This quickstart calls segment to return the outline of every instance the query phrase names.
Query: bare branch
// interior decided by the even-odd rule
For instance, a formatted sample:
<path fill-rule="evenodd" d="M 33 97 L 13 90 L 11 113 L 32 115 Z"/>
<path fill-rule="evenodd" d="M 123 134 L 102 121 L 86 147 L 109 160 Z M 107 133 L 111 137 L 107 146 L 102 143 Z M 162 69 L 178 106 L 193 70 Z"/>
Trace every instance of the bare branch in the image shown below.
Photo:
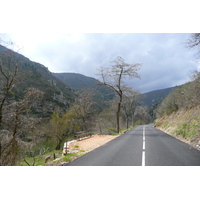
<path fill-rule="evenodd" d="M 122 100 L 123 96 L 123 92 L 128 88 L 124 83 L 123 80 L 128 77 L 131 78 L 140 78 L 139 74 L 137 73 L 142 65 L 143 64 L 136 63 L 138 64 L 130 64 L 126 63 L 122 57 L 118 56 L 110 63 L 113 63 L 110 68 L 100 67 L 99 72 L 100 70 L 100 74 L 99 75 L 103 85 L 105 85 L 109 87 L 114 91 L 115 91 L 119 98 L 117 112 L 117 130 L 119 133 L 119 118 Z"/>
<path fill-rule="evenodd" d="M 193 49 L 191 48 L 195 48 L 198 49 L 196 54 L 199 58 L 200 54 L 200 33 L 192 33 L 190 37 L 186 43 L 185 44 L 186 48 Z"/>
<path fill-rule="evenodd" d="M 24 157 L 24 162 L 29 166 L 31 165 L 27 162 L 25 158 Z"/>

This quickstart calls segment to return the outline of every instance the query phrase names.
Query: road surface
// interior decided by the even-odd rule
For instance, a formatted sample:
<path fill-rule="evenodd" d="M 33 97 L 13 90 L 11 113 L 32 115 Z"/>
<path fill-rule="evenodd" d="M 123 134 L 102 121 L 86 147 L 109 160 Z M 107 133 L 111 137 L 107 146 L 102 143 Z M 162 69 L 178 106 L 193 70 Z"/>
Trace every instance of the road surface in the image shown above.
<path fill-rule="evenodd" d="M 90 152 L 68 164 L 68 166 L 200 166 L 200 151 L 199 151 L 169 135 L 149 125 L 139 126 L 127 132 L 123 135 Z"/>

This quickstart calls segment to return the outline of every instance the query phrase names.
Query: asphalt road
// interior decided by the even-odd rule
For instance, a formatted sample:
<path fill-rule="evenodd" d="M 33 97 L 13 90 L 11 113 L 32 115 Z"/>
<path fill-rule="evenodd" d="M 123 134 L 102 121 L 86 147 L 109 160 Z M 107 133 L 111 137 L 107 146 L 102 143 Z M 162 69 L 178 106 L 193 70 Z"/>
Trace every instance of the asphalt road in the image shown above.
<path fill-rule="evenodd" d="M 139 126 L 127 132 L 123 135 L 88 153 L 72 162 L 67 165 L 69 166 L 200 166 L 200 151 L 199 151 L 167 134 L 150 126 L 149 124 L 145 126 Z"/>

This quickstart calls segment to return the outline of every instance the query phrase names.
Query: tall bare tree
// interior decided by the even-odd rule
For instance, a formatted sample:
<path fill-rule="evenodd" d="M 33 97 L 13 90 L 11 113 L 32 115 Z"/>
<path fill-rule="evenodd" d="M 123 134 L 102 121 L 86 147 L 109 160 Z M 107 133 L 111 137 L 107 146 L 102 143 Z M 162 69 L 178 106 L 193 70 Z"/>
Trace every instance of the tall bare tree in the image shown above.
<path fill-rule="evenodd" d="M 139 74 L 137 73 L 142 65 L 142 64 L 137 63 L 135 64 L 130 64 L 126 63 L 122 57 L 118 56 L 112 63 L 113 64 L 109 67 L 100 67 L 99 70 L 100 73 L 98 74 L 103 85 L 107 85 L 109 87 L 116 93 L 119 98 L 118 102 L 116 115 L 117 127 L 117 131 L 119 134 L 120 130 L 120 123 L 119 121 L 120 117 L 120 113 L 123 96 L 123 92 L 129 89 L 126 84 L 124 83 L 124 79 L 128 77 L 131 78 L 140 78 Z"/>

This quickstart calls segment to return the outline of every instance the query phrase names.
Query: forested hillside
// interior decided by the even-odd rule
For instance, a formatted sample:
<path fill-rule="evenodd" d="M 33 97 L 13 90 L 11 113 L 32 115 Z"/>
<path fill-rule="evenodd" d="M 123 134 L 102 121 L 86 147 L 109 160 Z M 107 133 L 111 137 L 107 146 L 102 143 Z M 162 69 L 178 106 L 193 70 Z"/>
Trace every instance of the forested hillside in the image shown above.
<path fill-rule="evenodd" d="M 17 71 L 16 78 L 15 76 L 16 83 L 13 85 L 11 94 L 9 93 L 10 98 L 18 101 L 23 99 L 24 95 L 28 88 L 36 88 L 44 93 L 42 102 L 39 103 L 35 109 L 36 112 L 40 113 L 42 117 L 50 117 L 50 113 L 51 115 L 55 109 L 61 110 L 65 107 L 69 107 L 70 102 L 74 100 L 75 96 L 76 96 L 70 87 L 52 75 L 48 68 L 39 63 L 33 62 L 28 59 L 22 55 L 7 48 L 1 45 L 0 46 L 0 55 L 2 63 L 2 71 L 9 73 L 6 69 L 9 66 L 10 73 L 16 69 Z M 4 79 L 6 78 L 1 72 L 1 78 Z M 39 111 L 43 110 L 43 112 Z"/>
<path fill-rule="evenodd" d="M 76 91 L 81 91 L 85 89 L 90 89 L 92 92 L 95 98 L 95 100 L 99 100 L 103 98 L 105 101 L 113 99 L 115 95 L 111 89 L 103 85 L 103 87 L 101 82 L 94 78 L 85 76 L 81 74 L 73 73 L 52 73 L 53 75 L 61 80 L 68 85 L 73 89 Z M 169 88 L 158 90 L 148 92 L 140 95 L 139 99 L 141 99 L 141 105 L 146 106 L 149 108 L 151 108 L 156 105 L 174 89 L 174 87 L 170 87 L 172 88 Z"/>
<path fill-rule="evenodd" d="M 54 76 L 61 80 L 68 85 L 78 93 L 84 90 L 90 90 L 92 94 L 94 101 L 97 101 L 102 107 L 106 100 L 107 101 L 112 100 L 115 96 L 115 95 L 111 89 L 101 83 L 101 82 L 94 78 L 85 76 L 85 75 L 74 73 L 52 73 Z"/>
<path fill-rule="evenodd" d="M 56 135 L 54 128 L 54 121 L 50 121 L 55 110 L 59 115 L 53 115 L 58 119 L 60 114 L 65 114 L 70 105 L 75 101 L 75 97 L 77 96 L 70 87 L 52 75 L 46 67 L 38 63 L 33 62 L 20 54 L 12 50 L 0 45 L 0 123 L 0 165 L 19 165 L 22 159 L 29 165 L 34 165 L 35 161 L 34 157 L 49 149 L 61 148 L 61 142 L 63 142 L 67 134 L 62 132 L 61 135 Z M 25 160 L 31 156 L 32 160 L 31 163 Z M 61 131 L 57 130 L 59 134 Z"/>
<path fill-rule="evenodd" d="M 153 91 L 142 94 L 141 95 L 141 104 L 149 107 L 150 108 L 151 108 L 161 102 L 161 100 L 163 100 L 174 88 L 175 87 L 170 87 L 172 88 L 169 88 L 158 90 Z"/>

